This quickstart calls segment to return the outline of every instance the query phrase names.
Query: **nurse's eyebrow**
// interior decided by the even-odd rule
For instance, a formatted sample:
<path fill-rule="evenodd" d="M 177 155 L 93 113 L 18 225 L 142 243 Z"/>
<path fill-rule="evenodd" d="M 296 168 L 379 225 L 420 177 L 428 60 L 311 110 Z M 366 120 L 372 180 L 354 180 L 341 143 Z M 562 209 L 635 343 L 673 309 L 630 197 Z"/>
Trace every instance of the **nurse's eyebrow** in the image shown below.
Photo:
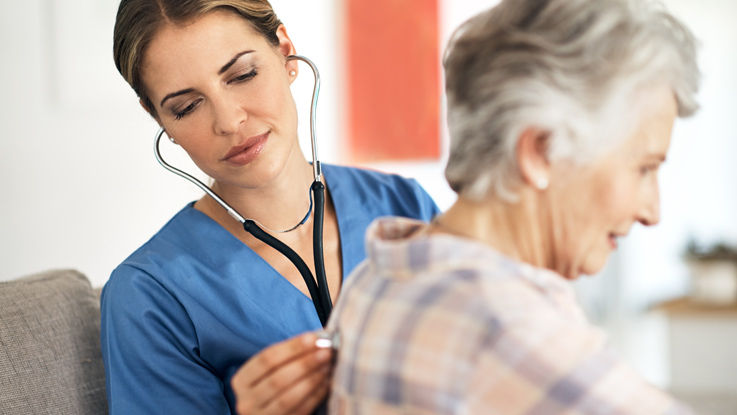
<path fill-rule="evenodd" d="M 163 107 L 164 102 L 171 98 L 181 95 L 189 93 L 194 91 L 194 89 L 190 88 L 186 89 L 171 93 L 165 96 L 160 103 L 160 106 Z"/>
<path fill-rule="evenodd" d="M 253 52 L 253 50 L 248 50 L 236 54 L 232 59 L 221 68 L 218 72 L 219 75 L 223 74 L 226 71 L 242 56 Z"/>
<path fill-rule="evenodd" d="M 220 75 L 227 71 L 241 56 L 254 52 L 253 50 L 247 50 L 238 53 L 218 71 L 219 76 Z M 171 98 L 181 95 L 189 93 L 195 90 L 191 88 L 187 88 L 176 92 L 171 93 L 165 96 L 160 103 L 159 105 L 163 107 L 164 102 Z"/>

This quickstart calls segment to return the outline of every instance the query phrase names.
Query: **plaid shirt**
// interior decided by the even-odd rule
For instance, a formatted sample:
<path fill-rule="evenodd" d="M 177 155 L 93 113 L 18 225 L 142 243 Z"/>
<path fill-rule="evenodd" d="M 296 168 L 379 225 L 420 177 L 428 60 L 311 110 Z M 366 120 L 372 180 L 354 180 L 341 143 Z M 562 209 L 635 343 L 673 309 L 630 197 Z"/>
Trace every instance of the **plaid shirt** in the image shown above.
<path fill-rule="evenodd" d="M 353 274 L 346 284 L 328 326 L 340 332 L 341 340 L 329 406 L 331 413 L 350 414 L 690 414 L 690 410 L 646 382 L 605 347 L 605 336 L 600 330 L 588 324 L 569 284 L 560 275 L 509 259 L 480 243 L 447 235 L 414 235 L 426 225 L 408 219 L 386 218 L 372 223 L 367 236 L 368 259 Z"/>

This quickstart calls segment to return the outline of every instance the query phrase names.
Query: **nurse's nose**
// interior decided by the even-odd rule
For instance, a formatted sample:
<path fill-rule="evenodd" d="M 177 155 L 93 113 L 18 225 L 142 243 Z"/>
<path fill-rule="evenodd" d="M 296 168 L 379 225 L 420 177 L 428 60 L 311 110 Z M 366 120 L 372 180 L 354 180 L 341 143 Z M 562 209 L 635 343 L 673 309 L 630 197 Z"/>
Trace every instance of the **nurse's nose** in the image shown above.
<path fill-rule="evenodd" d="M 213 131 L 218 135 L 225 136 L 232 135 L 238 132 L 241 126 L 248 119 L 248 114 L 246 110 L 241 107 L 238 103 L 224 97 L 210 101 L 213 102 Z"/>

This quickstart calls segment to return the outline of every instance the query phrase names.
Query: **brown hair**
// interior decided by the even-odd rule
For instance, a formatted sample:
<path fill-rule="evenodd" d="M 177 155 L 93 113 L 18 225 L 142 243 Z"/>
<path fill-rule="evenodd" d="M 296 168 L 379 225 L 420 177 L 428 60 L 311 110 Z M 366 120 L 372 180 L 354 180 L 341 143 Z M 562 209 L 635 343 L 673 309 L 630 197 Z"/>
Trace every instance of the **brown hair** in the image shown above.
<path fill-rule="evenodd" d="M 141 65 L 147 47 L 159 28 L 166 23 L 183 24 L 217 9 L 225 9 L 233 11 L 245 19 L 275 47 L 280 43 L 275 31 L 281 23 L 267 0 L 122 0 L 119 5 L 114 28 L 113 53 L 116 67 L 125 80 L 129 83 L 150 113 L 155 116 L 155 108 L 146 93 L 141 78 Z"/>

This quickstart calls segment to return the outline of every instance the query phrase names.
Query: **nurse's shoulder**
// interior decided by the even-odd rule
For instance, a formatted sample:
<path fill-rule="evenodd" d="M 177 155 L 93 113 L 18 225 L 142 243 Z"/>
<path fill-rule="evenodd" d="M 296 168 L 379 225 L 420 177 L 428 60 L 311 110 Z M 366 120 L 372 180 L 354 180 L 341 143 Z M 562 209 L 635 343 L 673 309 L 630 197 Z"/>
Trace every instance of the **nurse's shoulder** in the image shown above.
<path fill-rule="evenodd" d="M 434 201 L 415 179 L 407 178 L 398 174 L 386 173 L 371 169 L 350 167 L 322 164 L 332 197 L 351 197 L 350 203 L 355 205 L 356 209 L 373 209 L 376 216 L 384 215 L 401 216 L 425 220 L 430 220 L 439 211 Z"/>

